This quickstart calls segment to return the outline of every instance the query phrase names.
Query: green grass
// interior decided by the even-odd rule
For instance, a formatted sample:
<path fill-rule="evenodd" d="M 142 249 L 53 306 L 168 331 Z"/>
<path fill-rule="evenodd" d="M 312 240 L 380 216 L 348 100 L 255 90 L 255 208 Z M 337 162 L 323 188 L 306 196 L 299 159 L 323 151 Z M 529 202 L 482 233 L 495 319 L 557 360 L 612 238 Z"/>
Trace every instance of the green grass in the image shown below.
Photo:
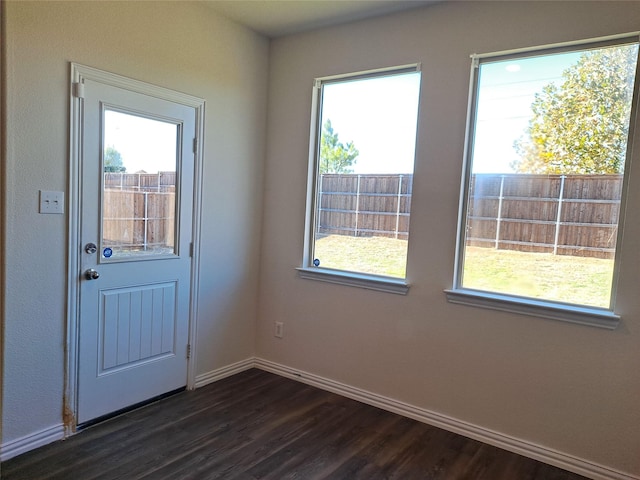
<path fill-rule="evenodd" d="M 545 253 L 533 253 L 475 247 L 467 247 L 465 254 L 465 266 L 463 280 L 464 287 L 543 299 L 608 308 L 609 304 L 613 269 L 613 260 L 584 257 L 556 255 Z"/>
<path fill-rule="evenodd" d="M 329 235 L 316 241 L 314 257 L 320 260 L 321 267 L 402 278 L 406 276 L 407 241 L 383 237 L 358 237 L 338 235 Z"/>
<path fill-rule="evenodd" d="M 465 254 L 465 266 L 463 278 L 463 287 L 468 288 L 599 307 L 609 308 L 613 264 L 613 260 L 514 251 L 475 247 L 467 247 Z M 381 237 L 357 237 L 330 235 L 316 241 L 315 258 L 319 259 L 322 267 L 401 278 L 405 277 L 407 241 Z"/>

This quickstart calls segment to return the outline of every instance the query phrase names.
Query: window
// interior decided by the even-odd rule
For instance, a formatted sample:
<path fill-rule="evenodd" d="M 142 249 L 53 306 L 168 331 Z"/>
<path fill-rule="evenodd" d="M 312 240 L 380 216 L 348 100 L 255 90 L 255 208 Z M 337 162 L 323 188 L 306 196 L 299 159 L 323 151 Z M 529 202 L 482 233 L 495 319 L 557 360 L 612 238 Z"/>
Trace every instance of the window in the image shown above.
<path fill-rule="evenodd" d="M 406 271 L 413 170 L 415 153 L 420 73 L 417 65 L 324 78 L 315 79 L 310 148 L 310 166 L 305 251 L 300 276 L 310 278 L 406 294 Z"/>
<path fill-rule="evenodd" d="M 635 117 L 634 88 L 638 55 L 638 36 L 628 38 L 609 38 L 582 44 L 474 57 L 465 165 L 454 289 L 448 291 L 449 301 L 615 328 L 619 318 L 614 314 L 616 245 L 621 227 L 630 139 L 630 119 Z"/>

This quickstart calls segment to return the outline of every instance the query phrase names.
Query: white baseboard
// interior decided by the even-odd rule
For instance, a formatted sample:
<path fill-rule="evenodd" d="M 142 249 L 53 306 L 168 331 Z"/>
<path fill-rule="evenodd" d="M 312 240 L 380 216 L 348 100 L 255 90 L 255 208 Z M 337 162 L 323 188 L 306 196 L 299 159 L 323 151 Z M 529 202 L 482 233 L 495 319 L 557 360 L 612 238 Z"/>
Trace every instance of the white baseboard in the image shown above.
<path fill-rule="evenodd" d="M 438 413 L 410 405 L 391 398 L 376 394 L 307 372 L 298 370 L 260 358 L 254 358 L 254 367 L 279 375 L 296 380 L 397 414 L 501 448 L 596 480 L 640 480 L 640 476 L 635 476 L 593 463 L 583 459 L 520 439 L 509 436 Z"/>
<path fill-rule="evenodd" d="M 64 438 L 66 438 L 64 425 L 60 424 L 28 435 L 18 439 L 9 441 L 0 445 L 0 461 L 4 461 L 34 449 Z M 196 376 L 195 381 L 195 387 L 198 388 L 208 384 L 251 368 L 255 367 L 255 362 L 254 358 L 249 358 L 242 361 Z"/>
<path fill-rule="evenodd" d="M 449 431 L 582 475 L 597 480 L 640 480 L 640 477 L 615 470 L 577 457 L 459 420 L 442 414 L 417 407 L 380 395 L 307 372 L 302 371 L 264 359 L 252 357 L 200 375 L 196 376 L 196 388 L 198 388 L 254 367 L 328 391 Z M 0 461 L 4 461 L 33 449 L 64 438 L 64 425 L 60 424 L 0 445 Z"/>
<path fill-rule="evenodd" d="M 9 441 L 0 445 L 0 461 L 4 461 L 34 449 L 64 438 L 65 435 L 64 424 L 59 424 L 14 440 Z"/>
<path fill-rule="evenodd" d="M 255 367 L 255 358 L 252 357 L 211 371 L 195 376 L 195 388 L 199 388 L 224 378 Z"/>

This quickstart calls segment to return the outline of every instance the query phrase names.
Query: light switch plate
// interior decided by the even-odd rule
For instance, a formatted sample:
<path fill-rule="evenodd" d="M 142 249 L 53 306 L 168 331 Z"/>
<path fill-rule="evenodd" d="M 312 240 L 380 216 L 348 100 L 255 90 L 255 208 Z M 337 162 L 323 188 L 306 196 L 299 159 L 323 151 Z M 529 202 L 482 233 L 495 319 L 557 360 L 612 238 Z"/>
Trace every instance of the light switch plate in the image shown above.
<path fill-rule="evenodd" d="M 64 214 L 64 192 L 58 191 L 46 191 L 40 190 L 40 206 L 39 213 L 44 214 Z"/>

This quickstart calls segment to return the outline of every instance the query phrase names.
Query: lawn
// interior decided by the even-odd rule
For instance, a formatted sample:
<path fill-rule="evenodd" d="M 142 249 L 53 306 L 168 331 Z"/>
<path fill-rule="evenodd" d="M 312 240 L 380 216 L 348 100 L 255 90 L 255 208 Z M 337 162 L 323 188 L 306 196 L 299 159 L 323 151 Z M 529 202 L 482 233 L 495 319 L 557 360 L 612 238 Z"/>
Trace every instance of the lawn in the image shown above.
<path fill-rule="evenodd" d="M 533 253 L 475 247 L 466 247 L 463 287 L 552 300 L 607 308 L 609 307 L 613 266 L 613 260 L 584 257 L 556 255 L 548 253 Z"/>
<path fill-rule="evenodd" d="M 500 250 L 490 248 L 468 247 L 465 254 L 465 266 L 463 286 L 467 288 L 608 308 L 613 268 L 613 260 Z M 407 248 L 407 241 L 381 237 L 357 237 L 330 235 L 316 241 L 315 258 L 319 259 L 322 267 L 404 278 Z"/>
<path fill-rule="evenodd" d="M 373 274 L 404 278 L 406 274 L 407 241 L 383 237 L 358 237 L 338 235 L 328 235 L 316 241 L 314 257 L 319 260 L 321 267 Z"/>

